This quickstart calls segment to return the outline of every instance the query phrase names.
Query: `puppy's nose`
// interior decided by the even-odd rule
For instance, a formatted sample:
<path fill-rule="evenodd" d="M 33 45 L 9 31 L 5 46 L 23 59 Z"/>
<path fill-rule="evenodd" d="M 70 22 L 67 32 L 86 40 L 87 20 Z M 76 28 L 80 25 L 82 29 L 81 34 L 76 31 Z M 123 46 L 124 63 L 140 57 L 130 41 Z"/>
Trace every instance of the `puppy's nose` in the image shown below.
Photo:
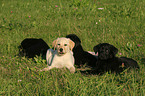
<path fill-rule="evenodd" d="M 64 51 L 62 50 L 64 49 L 60 48 L 60 52 Z"/>

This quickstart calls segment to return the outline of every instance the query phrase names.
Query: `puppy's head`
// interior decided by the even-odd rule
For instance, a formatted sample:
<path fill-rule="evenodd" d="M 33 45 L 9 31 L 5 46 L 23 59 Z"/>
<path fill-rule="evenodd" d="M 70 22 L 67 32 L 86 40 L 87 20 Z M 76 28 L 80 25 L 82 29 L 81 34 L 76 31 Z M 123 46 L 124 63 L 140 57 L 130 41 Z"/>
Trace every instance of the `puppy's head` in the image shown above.
<path fill-rule="evenodd" d="M 77 35 L 73 34 L 70 34 L 66 36 L 66 38 L 70 38 L 75 44 L 75 48 L 76 47 L 81 44 L 81 41 Z"/>
<path fill-rule="evenodd" d="M 102 60 L 105 60 L 109 59 L 114 58 L 118 51 L 118 49 L 112 45 L 111 45 L 107 43 L 101 43 L 97 45 L 92 49 L 96 52 L 94 53 L 98 53 L 98 58 Z"/>
<path fill-rule="evenodd" d="M 75 45 L 75 43 L 71 40 L 68 38 L 60 37 L 62 38 L 57 38 L 57 39 L 53 41 L 52 45 L 53 45 L 55 51 L 55 47 L 57 49 L 58 55 L 62 55 L 66 53 L 70 50 L 72 51 L 72 50 Z"/>

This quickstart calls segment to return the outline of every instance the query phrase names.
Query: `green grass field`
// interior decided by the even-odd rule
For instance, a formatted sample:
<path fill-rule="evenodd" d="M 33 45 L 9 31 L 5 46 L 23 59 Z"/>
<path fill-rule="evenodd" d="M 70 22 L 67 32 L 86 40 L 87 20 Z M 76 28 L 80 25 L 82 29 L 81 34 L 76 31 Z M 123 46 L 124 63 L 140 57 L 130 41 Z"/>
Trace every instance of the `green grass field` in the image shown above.
<path fill-rule="evenodd" d="M 145 0 L 1 0 L 0 3 L 0 70 L 0 95 L 5 96 L 36 96 L 48 96 L 52 95 L 57 96 L 124 96 L 144 96 L 145 92 L 145 36 Z M 129 73 L 124 72 L 120 75 L 111 74 L 107 73 L 101 76 L 95 75 L 83 75 L 77 69 L 76 73 L 72 74 L 66 69 L 54 69 L 50 71 L 46 72 L 42 72 L 36 71 L 46 67 L 46 60 L 41 59 L 41 57 L 36 57 L 35 60 L 25 58 L 25 57 L 19 58 L 21 57 L 15 56 L 19 53 L 18 47 L 23 39 L 30 37 L 37 38 L 41 38 L 45 40 L 50 47 L 52 47 L 52 41 L 59 37 L 64 37 L 71 33 L 73 33 L 80 37 L 84 50 L 93 51 L 93 47 L 98 44 L 105 42 L 109 43 L 113 45 L 119 49 L 117 56 L 124 56 L 129 57 L 135 59 L 138 63 L 140 67 L 139 72 L 130 71 Z"/>

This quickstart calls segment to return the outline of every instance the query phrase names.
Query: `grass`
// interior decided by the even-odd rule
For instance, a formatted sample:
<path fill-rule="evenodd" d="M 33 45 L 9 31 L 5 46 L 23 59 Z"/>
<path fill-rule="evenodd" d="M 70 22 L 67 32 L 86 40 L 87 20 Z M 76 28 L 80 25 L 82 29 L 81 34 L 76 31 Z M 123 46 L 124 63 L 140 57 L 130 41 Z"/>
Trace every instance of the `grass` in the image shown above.
<path fill-rule="evenodd" d="M 18 95 L 27 96 L 38 95 L 43 96 L 48 95 L 68 95 L 66 96 L 74 95 L 74 96 L 78 95 L 85 96 L 89 95 L 102 96 L 110 96 L 114 95 L 119 96 L 143 96 L 145 93 L 145 53 L 144 49 L 145 35 L 145 1 L 143 0 L 77 0 L 14 0 L 1 0 L 0 3 L 0 56 L 0 95 Z M 52 47 L 52 41 L 59 37 L 63 37 L 71 33 L 74 33 L 80 37 L 84 50 L 92 51 L 94 46 L 100 43 L 106 42 L 112 44 L 117 47 L 122 55 L 116 54 L 119 56 L 124 56 L 129 57 L 135 59 L 138 63 L 140 67 L 139 72 L 132 71 L 128 73 L 124 72 L 120 75 L 111 74 L 107 73 L 101 76 L 95 75 L 83 75 L 77 70 L 75 74 L 71 74 L 67 69 L 54 69 L 50 71 L 46 72 L 42 72 L 36 71 L 45 67 L 46 67 L 46 60 L 41 59 L 41 57 L 36 57 L 34 60 L 23 57 L 21 58 L 16 56 L 18 53 L 18 47 L 23 39 L 30 37 L 37 38 L 41 38 L 45 40 L 50 47 Z M 97 8 L 104 8 L 101 10 Z"/>

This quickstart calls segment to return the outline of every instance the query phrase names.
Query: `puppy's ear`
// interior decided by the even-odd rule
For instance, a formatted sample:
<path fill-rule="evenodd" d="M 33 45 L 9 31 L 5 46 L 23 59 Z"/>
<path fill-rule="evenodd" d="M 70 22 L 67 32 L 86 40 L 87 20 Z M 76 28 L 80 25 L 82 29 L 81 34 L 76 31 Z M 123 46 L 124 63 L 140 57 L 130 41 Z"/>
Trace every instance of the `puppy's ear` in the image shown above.
<path fill-rule="evenodd" d="M 52 45 L 54 48 L 55 51 L 55 47 L 56 49 L 58 39 L 57 39 L 53 41 Z"/>
<path fill-rule="evenodd" d="M 76 47 L 80 45 L 81 44 L 81 40 L 80 39 L 77 35 L 73 34 L 70 34 L 66 36 L 66 38 L 70 38 L 75 44 L 74 48 L 75 47 Z"/>
<path fill-rule="evenodd" d="M 114 55 L 116 55 L 118 53 L 118 49 L 112 45 L 111 47 L 111 51 L 112 50 Z"/>
<path fill-rule="evenodd" d="M 94 49 L 95 54 L 99 51 L 101 43 L 99 44 L 95 46 L 94 45 L 93 51 Z"/>
<path fill-rule="evenodd" d="M 75 45 L 75 44 L 72 40 L 68 38 L 69 40 L 69 47 L 71 50 L 72 51 Z"/>

